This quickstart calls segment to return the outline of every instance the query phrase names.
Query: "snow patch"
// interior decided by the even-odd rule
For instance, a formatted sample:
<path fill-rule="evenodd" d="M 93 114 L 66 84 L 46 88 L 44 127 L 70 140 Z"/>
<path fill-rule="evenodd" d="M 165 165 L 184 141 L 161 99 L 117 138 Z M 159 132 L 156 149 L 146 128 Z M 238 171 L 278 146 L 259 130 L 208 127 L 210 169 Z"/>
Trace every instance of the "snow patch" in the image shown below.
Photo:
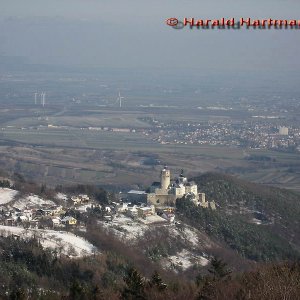
<path fill-rule="evenodd" d="M 170 231 L 176 236 L 187 241 L 189 243 L 194 247 L 197 247 L 202 244 L 200 244 L 198 235 L 196 231 L 191 227 L 189 227 L 185 225 L 184 229 L 181 230 L 175 226 L 176 227 L 170 227 Z"/>
<path fill-rule="evenodd" d="M 143 236 L 144 232 L 149 228 L 147 225 L 144 225 L 134 221 L 129 217 L 123 216 L 125 215 L 121 215 L 117 217 L 111 222 L 105 223 L 107 222 L 100 222 L 101 224 L 104 228 L 112 230 L 115 234 L 121 238 L 129 241 L 133 241 L 137 239 L 141 236 Z"/>
<path fill-rule="evenodd" d="M 262 223 L 262 221 L 258 219 L 254 218 L 252 218 L 251 223 L 253 223 L 257 225 L 261 225 Z"/>
<path fill-rule="evenodd" d="M 132 220 L 131 218 L 122 214 L 117 216 L 111 221 L 98 221 L 105 229 L 109 230 L 121 240 L 128 243 L 135 243 L 139 238 L 144 236 L 145 232 L 152 227 L 155 230 L 160 227 L 168 228 L 167 229 L 170 235 L 183 241 L 186 246 L 183 250 L 169 257 L 161 259 L 161 263 L 164 268 L 172 269 L 176 272 L 180 271 L 184 271 L 194 265 L 205 266 L 210 262 L 202 251 L 212 245 L 208 238 L 196 229 L 186 225 L 182 228 L 175 225 L 177 224 L 163 224 L 163 223 L 152 225 L 148 225 L 141 223 L 141 218 L 137 221 Z"/>
<path fill-rule="evenodd" d="M 176 255 L 170 256 L 169 256 L 167 260 L 164 264 L 167 268 L 171 268 L 180 269 L 184 271 L 191 267 L 191 266 L 196 265 L 206 266 L 209 262 L 209 260 L 202 256 L 193 254 L 193 253 L 185 249 L 184 249 L 180 252 L 176 253 Z"/>
<path fill-rule="evenodd" d="M 0 205 L 3 205 L 8 203 L 14 200 L 14 198 L 18 193 L 19 192 L 8 188 L 0 188 Z"/>
<path fill-rule="evenodd" d="M 184 234 L 187 240 L 194 246 L 198 246 L 199 244 L 199 240 L 197 234 L 195 232 L 188 228 L 185 228 L 184 230 Z"/>
<path fill-rule="evenodd" d="M 139 222 L 144 223 L 142 224 L 148 225 L 158 223 L 167 223 L 169 222 L 165 219 L 157 215 L 150 215 L 152 216 L 147 216 L 146 219 L 139 219 Z"/>
<path fill-rule="evenodd" d="M 62 253 L 71 257 L 79 257 L 91 255 L 96 251 L 96 248 L 90 243 L 83 238 L 76 236 L 72 233 L 61 231 L 47 230 L 25 229 L 20 227 L 6 226 L 0 225 L 0 236 L 7 236 L 12 234 L 20 236 L 23 238 L 37 236 L 40 240 L 43 247 L 46 248 L 56 249 Z"/>
<path fill-rule="evenodd" d="M 15 202 L 13 206 L 14 207 L 20 210 L 23 210 L 28 207 L 41 208 L 45 206 L 49 206 L 54 205 L 56 204 L 52 201 L 43 199 L 36 195 L 30 195 L 28 196 L 20 199 Z"/>
<path fill-rule="evenodd" d="M 56 199 L 66 201 L 68 200 L 68 196 L 65 194 L 61 193 L 57 193 L 55 197 Z"/>
<path fill-rule="evenodd" d="M 192 266 L 192 264 L 190 260 L 189 261 L 189 256 L 190 252 L 184 249 L 185 250 L 183 250 L 175 255 L 171 256 L 170 255 L 168 259 L 171 267 L 172 265 L 176 266 L 180 266 L 183 270 L 185 270 Z"/>
<path fill-rule="evenodd" d="M 90 210 L 92 208 L 92 204 L 85 204 L 87 205 L 82 205 L 75 208 L 77 211 L 83 212 L 87 212 L 89 208 Z"/>

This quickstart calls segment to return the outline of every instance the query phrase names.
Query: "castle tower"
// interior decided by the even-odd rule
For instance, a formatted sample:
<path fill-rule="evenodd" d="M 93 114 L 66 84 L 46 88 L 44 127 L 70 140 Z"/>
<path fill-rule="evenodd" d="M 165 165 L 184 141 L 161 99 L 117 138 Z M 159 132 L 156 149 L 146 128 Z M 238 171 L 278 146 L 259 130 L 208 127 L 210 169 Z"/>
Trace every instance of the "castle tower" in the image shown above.
<path fill-rule="evenodd" d="M 167 190 L 170 184 L 170 171 L 167 167 L 166 165 L 163 170 L 161 172 L 161 189 L 166 190 Z"/>

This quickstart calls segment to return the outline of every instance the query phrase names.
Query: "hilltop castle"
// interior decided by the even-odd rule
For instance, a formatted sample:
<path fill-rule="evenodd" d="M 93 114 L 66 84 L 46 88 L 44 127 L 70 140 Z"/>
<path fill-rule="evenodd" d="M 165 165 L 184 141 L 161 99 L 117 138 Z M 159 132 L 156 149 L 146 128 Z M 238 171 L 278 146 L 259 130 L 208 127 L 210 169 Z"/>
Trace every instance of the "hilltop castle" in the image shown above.
<path fill-rule="evenodd" d="M 171 181 L 171 172 L 166 165 L 161 171 L 160 178 L 160 182 L 153 182 L 150 188 L 150 192 L 147 195 L 147 202 L 151 203 L 157 206 L 166 205 L 175 203 L 176 199 L 180 199 L 184 197 L 184 196 L 189 197 L 190 200 L 203 207 L 210 207 L 215 210 L 215 203 L 213 202 L 208 203 L 205 199 L 205 193 L 198 193 L 198 188 L 194 181 L 189 182 L 183 174 L 183 170 L 180 175 L 180 176 Z"/>

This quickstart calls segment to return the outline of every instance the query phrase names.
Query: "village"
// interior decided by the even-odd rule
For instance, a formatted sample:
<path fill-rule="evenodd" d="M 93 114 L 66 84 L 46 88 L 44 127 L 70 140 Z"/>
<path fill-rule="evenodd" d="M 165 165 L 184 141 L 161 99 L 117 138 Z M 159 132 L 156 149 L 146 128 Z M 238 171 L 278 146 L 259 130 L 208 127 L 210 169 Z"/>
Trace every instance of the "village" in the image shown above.
<path fill-rule="evenodd" d="M 51 195 L 35 193 L 27 193 L 16 189 L 13 182 L 4 185 L 0 177 L 0 218 L 0 236 L 11 236 L 17 239 L 24 239 L 37 238 L 43 247 L 62 255 L 72 258 L 94 255 L 100 251 L 87 237 L 91 229 L 88 225 L 93 218 L 94 226 L 106 234 L 131 245 L 137 245 L 146 234 L 164 233 L 181 241 L 185 245 L 184 249 L 179 249 L 172 254 L 160 257 L 162 267 L 176 271 L 185 270 L 194 264 L 207 265 L 209 261 L 206 252 L 202 250 L 211 243 L 201 232 L 190 226 L 185 225 L 176 214 L 176 202 L 184 198 L 205 209 L 214 210 L 218 208 L 214 201 L 207 201 L 204 193 L 198 193 L 198 186 L 192 181 L 188 181 L 182 171 L 179 177 L 171 178 L 171 170 L 166 166 L 161 169 L 159 182 L 154 182 L 145 190 L 132 190 L 116 193 L 105 202 L 101 202 L 97 197 L 93 197 L 91 193 L 82 193 L 75 189 L 68 191 L 56 191 Z M 195 254 L 201 249 L 200 254 Z"/>
<path fill-rule="evenodd" d="M 122 202 L 127 200 L 125 198 L 119 202 L 112 202 L 110 205 L 102 206 L 86 194 L 82 194 L 70 196 L 59 193 L 56 195 L 56 199 L 50 200 L 45 200 L 36 195 L 32 194 L 18 200 L 14 200 L 18 196 L 18 192 L 9 188 L 0 188 L 0 225 L 9 226 L 17 226 L 25 228 L 40 229 L 58 229 L 73 230 L 71 228 L 84 229 L 84 223 L 77 219 L 76 216 L 85 215 L 94 210 L 102 211 L 103 221 L 110 222 L 122 215 L 145 224 L 158 223 L 173 223 L 175 218 L 175 207 L 165 207 L 155 208 L 155 205 L 148 205 L 144 203 L 140 203 Z M 64 202 L 58 206 L 57 202 Z"/>
<path fill-rule="evenodd" d="M 68 194 L 59 192 L 51 199 L 46 199 L 34 194 L 22 195 L 11 187 L 6 187 L 0 188 L 0 225 L 28 229 L 44 230 L 45 229 L 70 231 L 71 232 L 77 230 L 82 231 L 86 231 L 86 221 L 90 215 L 96 212 L 98 221 L 105 227 L 117 225 L 119 226 L 131 224 L 132 226 L 153 225 L 163 225 L 180 223 L 176 221 L 176 210 L 175 205 L 176 199 L 186 198 L 193 202 L 196 206 L 200 206 L 206 209 L 216 210 L 216 205 L 214 201 L 206 201 L 204 193 L 198 193 L 197 185 L 193 182 L 189 182 L 182 172 L 178 178 L 171 179 L 171 173 L 166 165 L 160 172 L 160 182 L 153 182 L 147 191 L 135 190 L 131 190 L 127 192 L 121 192 L 115 195 L 114 201 L 110 201 L 109 204 L 101 204 L 87 194 Z"/>

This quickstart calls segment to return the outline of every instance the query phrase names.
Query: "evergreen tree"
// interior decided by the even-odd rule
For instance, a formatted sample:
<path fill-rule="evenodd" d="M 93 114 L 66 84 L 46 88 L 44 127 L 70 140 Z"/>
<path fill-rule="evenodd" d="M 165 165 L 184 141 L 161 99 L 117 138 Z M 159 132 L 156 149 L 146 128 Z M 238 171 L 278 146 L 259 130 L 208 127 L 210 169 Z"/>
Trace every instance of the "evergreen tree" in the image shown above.
<path fill-rule="evenodd" d="M 227 264 L 220 259 L 213 257 L 210 263 L 210 267 L 207 271 L 212 275 L 201 276 L 203 275 L 198 275 L 196 278 L 196 283 L 199 288 L 200 286 L 200 290 L 198 294 L 197 300 L 207 300 L 214 299 L 215 287 L 216 283 L 217 283 L 223 279 L 228 278 L 232 271 L 227 268 Z"/>
<path fill-rule="evenodd" d="M 85 295 L 84 296 L 84 289 L 80 283 L 76 280 L 72 283 L 72 284 L 70 288 L 69 297 L 70 299 L 75 300 L 79 300 L 83 299 Z"/>
<path fill-rule="evenodd" d="M 230 275 L 231 274 L 231 270 L 227 268 L 227 264 L 220 259 L 216 258 L 214 258 L 211 260 L 211 264 L 209 269 L 208 270 L 209 273 L 213 276 L 214 280 L 218 280 L 226 277 Z"/>
<path fill-rule="evenodd" d="M 122 293 L 121 298 L 125 300 L 141 300 L 146 299 L 145 297 L 144 286 L 145 288 L 144 280 L 140 274 L 135 268 L 131 267 L 127 270 L 126 276 L 124 278 L 126 285 L 123 290 Z"/>
<path fill-rule="evenodd" d="M 155 271 L 151 278 L 150 282 L 150 286 L 152 287 L 156 287 L 159 291 L 162 291 L 166 289 L 167 287 L 167 285 L 165 284 L 157 271 Z"/>

